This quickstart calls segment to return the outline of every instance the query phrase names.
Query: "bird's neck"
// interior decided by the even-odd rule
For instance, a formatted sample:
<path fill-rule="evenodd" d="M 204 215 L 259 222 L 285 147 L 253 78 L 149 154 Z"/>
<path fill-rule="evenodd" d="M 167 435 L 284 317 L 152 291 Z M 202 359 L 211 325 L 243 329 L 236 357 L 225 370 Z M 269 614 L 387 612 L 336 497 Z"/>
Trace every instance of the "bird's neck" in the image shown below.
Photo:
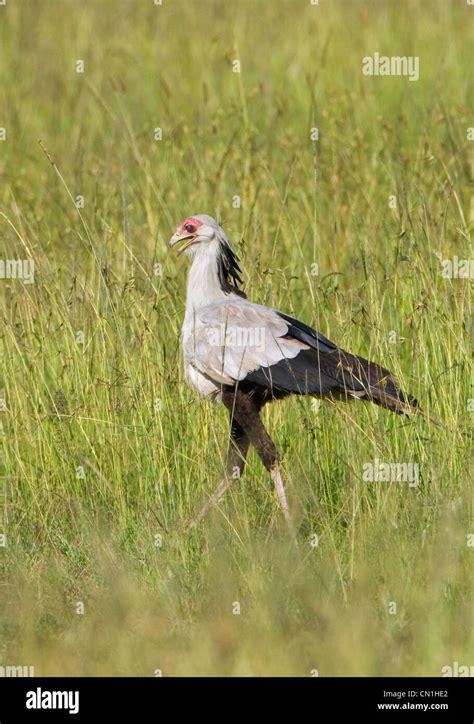
<path fill-rule="evenodd" d="M 215 256 L 200 254 L 196 253 L 188 277 L 186 311 L 188 315 L 194 310 L 225 298 L 227 295 L 222 288 L 218 272 L 217 260 Z"/>

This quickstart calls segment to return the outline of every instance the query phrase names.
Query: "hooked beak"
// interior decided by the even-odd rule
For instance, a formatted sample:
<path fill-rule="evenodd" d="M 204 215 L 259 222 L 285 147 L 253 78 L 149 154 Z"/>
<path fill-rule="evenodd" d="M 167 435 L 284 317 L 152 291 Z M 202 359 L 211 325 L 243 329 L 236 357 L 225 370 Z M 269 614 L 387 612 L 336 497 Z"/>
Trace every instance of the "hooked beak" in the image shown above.
<path fill-rule="evenodd" d="M 182 242 L 184 242 L 177 252 L 178 256 L 182 253 L 194 243 L 195 243 L 194 234 L 185 234 L 183 235 L 176 231 L 171 238 L 169 244 L 171 248 Z"/>

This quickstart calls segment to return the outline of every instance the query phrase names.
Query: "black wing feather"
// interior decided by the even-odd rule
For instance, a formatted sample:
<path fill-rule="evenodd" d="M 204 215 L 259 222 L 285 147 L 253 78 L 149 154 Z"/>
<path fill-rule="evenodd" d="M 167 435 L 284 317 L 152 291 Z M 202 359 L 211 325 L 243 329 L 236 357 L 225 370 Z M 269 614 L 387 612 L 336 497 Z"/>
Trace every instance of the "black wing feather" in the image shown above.
<path fill-rule="evenodd" d="M 304 323 L 282 312 L 277 311 L 277 314 L 287 322 L 289 323 L 288 336 L 298 339 L 313 348 L 322 351 L 329 351 L 337 349 L 337 346 L 331 341 L 323 335 Z"/>
<path fill-rule="evenodd" d="M 419 405 L 415 398 L 403 392 L 390 372 L 386 369 L 375 363 L 340 349 L 331 341 L 307 325 L 283 313 L 277 312 L 288 324 L 288 331 L 286 337 L 296 338 L 311 348 L 302 351 L 292 359 L 283 359 L 273 365 L 255 370 L 245 377 L 245 382 L 269 389 L 276 398 L 289 394 L 324 396 L 328 395 L 344 399 L 357 398 L 370 401 L 399 413 L 408 414 Z"/>

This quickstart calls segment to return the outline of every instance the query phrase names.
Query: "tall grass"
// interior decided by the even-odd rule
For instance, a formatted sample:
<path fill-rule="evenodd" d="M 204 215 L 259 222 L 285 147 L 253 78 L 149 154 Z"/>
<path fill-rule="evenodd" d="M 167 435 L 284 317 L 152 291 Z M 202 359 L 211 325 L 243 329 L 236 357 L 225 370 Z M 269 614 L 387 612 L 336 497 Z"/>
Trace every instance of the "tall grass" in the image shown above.
<path fill-rule="evenodd" d="M 473 10 L 461 2 L 290 2 L 144 1 L 17 0 L 0 8 L 0 124 L 7 136 L 0 144 L 0 241 L 2 258 L 34 259 L 35 284 L 0 279 L 2 354 L 0 389 L 7 410 L 0 413 L 3 442 L 2 603 L 0 610 L 0 664 L 34 665 L 37 675 L 216 675 L 436 675 L 449 663 L 472 664 L 473 528 L 469 441 L 460 431 L 470 429 L 471 281 L 442 277 L 441 259 L 470 258 L 469 145 L 468 23 Z M 291 546 L 265 471 L 252 453 L 245 476 L 195 533 L 185 526 L 221 474 L 229 427 L 224 410 L 197 399 L 183 383 L 179 347 L 187 263 L 168 254 L 167 239 L 187 214 L 202 212 L 219 216 L 241 256 L 250 298 L 293 313 L 346 348 L 385 364 L 445 428 L 417 419 L 408 421 L 372 406 L 286 401 L 265 410 L 265 420 L 283 454 L 287 491 L 298 524 L 299 551 Z M 420 79 L 362 76 L 362 57 L 375 53 L 420 56 Z M 416 463 L 420 466 L 420 485 L 363 481 L 363 465 L 374 460 Z M 310 128 L 319 128 L 319 141 L 310 141 Z M 231 71 L 235 59 L 241 60 L 241 73 Z"/>

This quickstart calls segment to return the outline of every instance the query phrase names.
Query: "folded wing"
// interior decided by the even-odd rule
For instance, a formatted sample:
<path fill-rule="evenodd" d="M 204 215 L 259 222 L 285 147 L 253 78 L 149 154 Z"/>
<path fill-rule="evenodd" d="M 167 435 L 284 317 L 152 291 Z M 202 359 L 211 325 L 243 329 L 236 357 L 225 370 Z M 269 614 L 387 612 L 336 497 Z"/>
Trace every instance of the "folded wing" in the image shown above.
<path fill-rule="evenodd" d="M 307 325 L 282 312 L 238 298 L 211 305 L 199 310 L 185 334 L 184 349 L 187 360 L 203 374 L 220 384 L 228 385 L 243 384 L 267 390 L 276 397 L 293 394 L 365 399 L 400 413 L 410 414 L 419 405 L 415 399 L 401 391 L 396 381 L 388 370 L 363 358 L 343 351 L 328 339 Z"/>

